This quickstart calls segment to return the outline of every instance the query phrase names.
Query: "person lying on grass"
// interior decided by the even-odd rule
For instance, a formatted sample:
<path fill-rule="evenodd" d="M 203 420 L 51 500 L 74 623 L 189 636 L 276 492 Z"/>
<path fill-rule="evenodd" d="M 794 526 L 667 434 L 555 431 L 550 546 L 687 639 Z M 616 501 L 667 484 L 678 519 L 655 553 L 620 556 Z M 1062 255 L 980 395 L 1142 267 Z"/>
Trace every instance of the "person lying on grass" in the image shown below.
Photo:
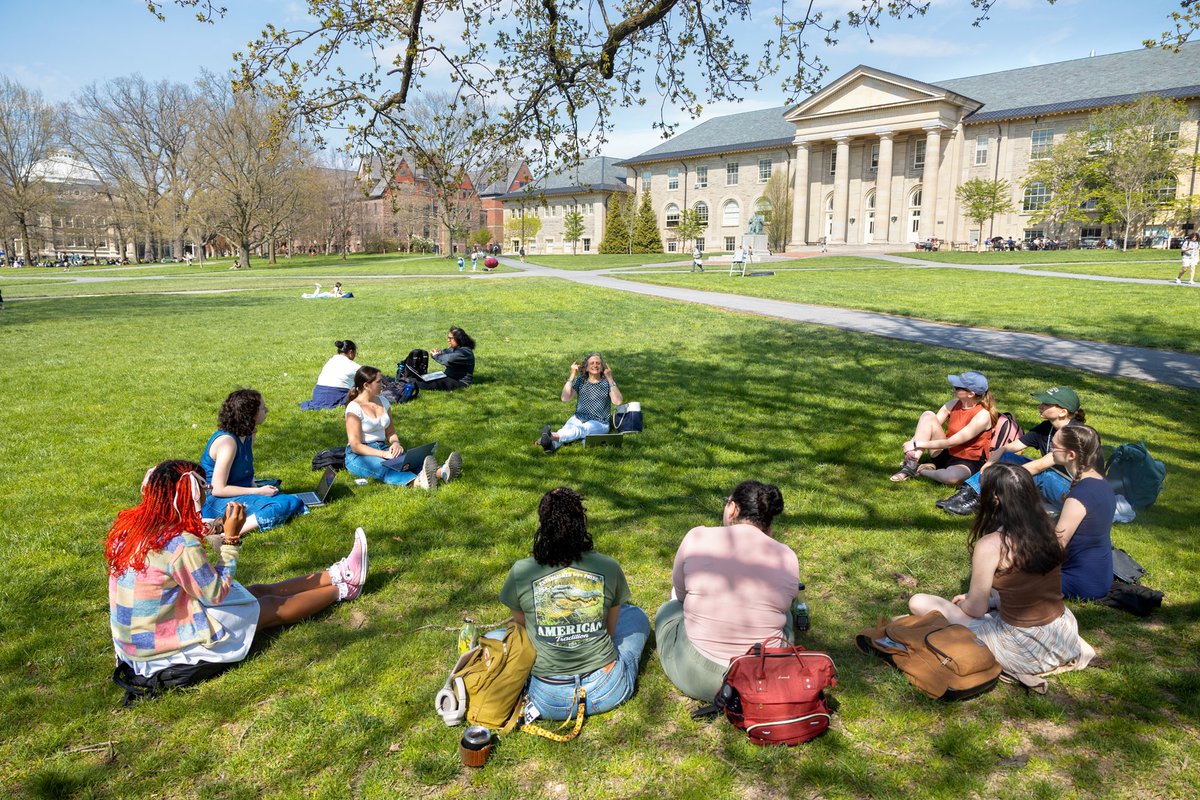
<path fill-rule="evenodd" d="M 267 530 L 282 524 L 295 516 L 309 513 L 302 501 L 294 495 L 284 494 L 274 485 L 256 486 L 253 451 L 257 428 L 265 421 L 268 410 L 261 393 L 252 389 L 239 389 L 229 394 L 223 403 L 218 416 L 218 430 L 211 435 L 206 444 L 200 461 L 211 488 L 201 513 L 206 520 L 221 517 L 227 504 L 234 500 L 245 507 L 248 515 L 242 533 L 258 528 Z"/>
<path fill-rule="evenodd" d="M 1063 497 L 1070 487 L 1070 478 L 1056 466 L 1050 452 L 1055 435 L 1065 427 L 1082 425 L 1087 418 L 1077 394 L 1068 387 L 1054 387 L 1031 396 L 1040 401 L 1039 412 L 1042 422 L 1013 442 L 994 450 L 978 472 L 962 483 L 955 494 L 935 504 L 952 514 L 963 516 L 974 515 L 978 509 L 979 485 L 983 472 L 993 463 L 1000 461 L 1022 465 L 1032 476 L 1042 495 L 1045 506 L 1056 514 L 1062 507 Z M 1035 460 L 1021 454 L 1030 447 L 1036 447 L 1042 456 Z"/>
<path fill-rule="evenodd" d="M 427 456 L 417 473 L 390 468 L 384 464 L 385 460 L 399 457 L 405 450 L 400 444 L 390 413 L 390 402 L 383 394 L 383 376 L 380 370 L 371 366 L 362 366 L 355 373 L 354 385 L 348 394 L 345 412 L 345 423 L 348 442 L 345 455 L 345 467 L 353 475 L 365 478 L 373 478 L 392 485 L 411 485 L 426 490 L 436 490 L 439 478 L 446 483 L 458 477 L 462 466 L 461 454 L 452 451 L 445 463 L 440 468 L 432 456 Z"/>
<path fill-rule="evenodd" d="M 552 431 L 550 425 L 545 425 L 535 444 L 542 447 L 546 452 L 552 452 L 564 444 L 584 438 L 589 435 L 609 432 L 612 404 L 620 405 L 624 400 L 612 376 L 612 370 L 599 353 L 591 353 L 582 362 L 582 374 L 580 361 L 572 363 L 569 376 L 562 389 L 561 400 L 565 403 L 577 397 L 576 412 L 558 431 Z"/>
<path fill-rule="evenodd" d="M 1020 466 L 1001 462 L 991 466 L 983 478 L 980 510 L 972 526 L 968 544 L 971 554 L 971 575 L 968 591 L 949 600 L 929 594 L 916 594 L 909 601 L 910 612 L 919 616 L 937 610 L 950 622 L 967 626 L 986 644 L 1004 670 L 1014 675 L 1044 675 L 1075 663 L 1089 647 L 1080 638 L 1075 617 L 1063 604 L 1061 566 L 1064 554 L 1049 516 L 1044 512 L 1039 493 L 1029 473 Z"/>
<path fill-rule="evenodd" d="M 1099 434 L 1091 426 L 1079 425 L 1063 429 L 1054 442 L 1052 453 L 1056 466 L 1072 477 L 1056 526 L 1056 534 L 1065 552 L 1065 559 L 1062 568 L 1062 592 L 1067 598 L 1096 599 L 1107 596 L 1113 580 L 1113 555 L 1111 532 L 1116 505 L 1115 492 L 1103 474 L 1103 458 Z"/>
<path fill-rule="evenodd" d="M 710 703 L 720 688 L 731 658 L 745 653 L 755 643 L 781 636 L 790 642 L 794 636 L 790 609 L 799 587 L 798 557 L 789 546 L 772 538 L 772 521 L 785 507 L 778 486 L 744 480 L 726 497 L 720 527 L 695 527 L 684 537 L 673 562 L 671 599 L 657 610 L 655 625 L 657 648 L 665 674 L 684 695 Z"/>
<path fill-rule="evenodd" d="M 890 479 L 896 483 L 918 475 L 943 484 L 956 485 L 978 471 L 984 462 L 993 426 L 998 416 L 986 377 L 978 372 L 970 371 L 957 375 L 948 375 L 947 379 L 954 388 L 955 397 L 936 412 L 925 410 L 919 418 L 914 436 L 903 444 L 904 459 L 900 468 Z M 921 457 L 927 453 L 932 462 L 921 464 Z"/>
<path fill-rule="evenodd" d="M 643 610 L 630 604 L 630 592 L 619 562 L 594 550 L 581 495 L 565 486 L 548 491 L 540 500 L 531 556 L 514 563 L 500 593 L 500 601 L 512 609 L 514 622 L 525 626 L 536 653 L 526 699 L 544 719 L 569 720 L 577 708 L 581 690 L 586 699 L 586 714 L 602 713 L 618 706 L 631 696 L 635 688 L 640 657 L 650 632 L 649 619 Z"/>
<path fill-rule="evenodd" d="M 334 603 L 357 598 L 365 582 L 368 568 L 367 540 L 361 527 L 355 533 L 351 554 L 325 570 L 276 583 L 245 587 L 234 580 L 246 509 L 238 502 L 225 503 L 221 520 L 211 529 L 200 516 L 208 485 L 200 464 L 172 459 L 147 472 L 138 506 L 121 511 L 107 534 L 105 550 L 109 574 L 110 625 L 116 656 L 143 679 L 171 666 L 235 663 L 247 657 L 257 630 L 290 624 L 312 616 Z M 214 564 L 206 554 L 203 538 L 214 529 L 221 535 Z"/>
<path fill-rule="evenodd" d="M 353 340 L 339 340 L 334 343 L 336 352 L 324 365 L 316 381 L 311 399 L 300 404 L 302 409 L 309 410 L 331 409 L 345 404 L 348 391 L 353 387 L 355 375 L 359 366 L 355 361 L 357 354 L 357 346 Z"/>

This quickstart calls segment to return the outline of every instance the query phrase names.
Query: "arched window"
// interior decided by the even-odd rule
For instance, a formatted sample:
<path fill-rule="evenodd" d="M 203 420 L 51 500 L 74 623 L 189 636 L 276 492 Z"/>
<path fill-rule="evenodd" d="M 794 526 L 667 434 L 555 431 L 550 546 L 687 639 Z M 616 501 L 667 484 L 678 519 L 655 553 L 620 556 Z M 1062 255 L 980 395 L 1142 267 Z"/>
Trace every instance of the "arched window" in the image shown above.
<path fill-rule="evenodd" d="M 923 197 L 923 192 L 921 187 L 917 187 L 912 193 L 910 197 L 910 208 L 921 208 Z"/>
<path fill-rule="evenodd" d="M 833 194 L 831 193 L 826 196 L 825 203 L 825 209 L 828 213 L 833 211 Z"/>
<path fill-rule="evenodd" d="M 1023 200 L 1023 211 L 1037 211 L 1045 208 L 1049 201 L 1051 194 L 1048 188 L 1044 183 L 1039 182 L 1029 183 L 1025 190 Z"/>
<path fill-rule="evenodd" d="M 696 213 L 700 223 L 707 226 L 709 219 L 709 208 L 704 201 L 698 201 L 693 207 L 693 209 Z"/>
<path fill-rule="evenodd" d="M 876 209 L 876 193 L 872 191 L 867 195 L 866 200 L 866 209 Z"/>
<path fill-rule="evenodd" d="M 679 225 L 680 217 L 680 210 L 677 204 L 672 203 L 667 205 L 665 212 L 665 224 L 667 228 L 674 228 Z"/>
<path fill-rule="evenodd" d="M 736 227 L 740 225 L 740 206 L 736 200 L 727 200 L 722 208 L 722 226 L 727 227 Z"/>

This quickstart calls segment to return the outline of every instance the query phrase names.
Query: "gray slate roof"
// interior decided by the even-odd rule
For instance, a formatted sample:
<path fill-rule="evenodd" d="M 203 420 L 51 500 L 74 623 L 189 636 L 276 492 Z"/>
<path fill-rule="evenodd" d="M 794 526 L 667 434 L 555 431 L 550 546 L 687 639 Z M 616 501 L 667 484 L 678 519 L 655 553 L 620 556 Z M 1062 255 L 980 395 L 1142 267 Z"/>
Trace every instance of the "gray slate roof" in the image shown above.
<path fill-rule="evenodd" d="M 784 119 L 784 113 L 793 106 L 788 105 L 765 109 L 738 113 L 710 119 L 633 158 L 618 162 L 621 166 L 662 160 L 769 147 L 790 145 L 794 139 L 796 130 L 794 125 Z"/>
<path fill-rule="evenodd" d="M 1157 49 L 1142 49 L 954 79 L 935 81 L 930 83 L 984 103 L 983 108 L 964 119 L 968 123 L 1068 112 L 1128 102 L 1148 93 L 1169 97 L 1200 97 L 1200 42 L 1185 44 L 1178 53 Z"/>
<path fill-rule="evenodd" d="M 521 190 L 500 195 L 501 200 L 529 199 L 530 194 L 547 196 L 577 194 L 587 192 L 629 192 L 633 189 L 625 183 L 626 170 L 616 167 L 621 161 L 609 156 L 598 156 L 584 159 L 577 168 L 557 173 L 541 178 L 535 178 L 533 182 Z"/>

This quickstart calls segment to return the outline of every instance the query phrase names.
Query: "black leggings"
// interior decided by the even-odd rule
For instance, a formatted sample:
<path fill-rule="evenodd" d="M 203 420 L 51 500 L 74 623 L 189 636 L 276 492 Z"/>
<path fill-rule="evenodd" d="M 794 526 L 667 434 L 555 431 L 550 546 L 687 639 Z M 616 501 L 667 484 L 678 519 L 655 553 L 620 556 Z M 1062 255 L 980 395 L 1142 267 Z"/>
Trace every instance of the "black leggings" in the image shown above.
<path fill-rule="evenodd" d="M 421 391 L 452 391 L 465 388 L 470 385 L 461 381 L 448 377 L 443 377 L 429 381 L 424 381 L 417 378 L 413 378 L 416 385 Z"/>

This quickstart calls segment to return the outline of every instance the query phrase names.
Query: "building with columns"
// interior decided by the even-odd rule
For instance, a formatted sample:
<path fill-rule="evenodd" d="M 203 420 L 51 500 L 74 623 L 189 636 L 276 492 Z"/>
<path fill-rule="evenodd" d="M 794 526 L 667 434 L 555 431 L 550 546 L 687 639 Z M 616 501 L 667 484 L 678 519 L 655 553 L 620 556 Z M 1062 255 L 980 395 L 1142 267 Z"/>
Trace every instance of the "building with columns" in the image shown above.
<path fill-rule="evenodd" d="M 1064 234 L 1064 238 L 1097 238 L 1115 233 L 1098 222 L 1075 224 L 1067 231 L 1050 231 L 1035 221 L 1039 188 L 1025 185 L 1029 162 L 1046 156 L 1056 137 L 1088 124 L 1089 113 L 1151 93 L 1184 101 L 1189 113 L 1179 132 L 1180 141 L 1196 147 L 1200 114 L 1200 43 L 1191 43 L 1178 53 L 1145 49 L 930 83 L 864 66 L 854 68 L 799 104 L 713 118 L 623 163 L 635 193 L 650 189 L 667 251 L 683 250 L 673 232 L 682 209 L 694 208 L 708 224 L 700 246 L 709 251 L 731 250 L 740 242 L 752 213 L 771 210 L 762 189 L 773 174 L 784 170 L 792 187 L 789 250 L 826 240 L 831 246 L 910 243 L 927 239 L 969 243 L 996 235 L 1018 239 Z M 956 192 L 961 183 L 974 177 L 1008 180 L 1017 210 L 979 226 L 964 218 Z M 1200 193 L 1195 170 L 1175 177 L 1177 197 Z"/>

